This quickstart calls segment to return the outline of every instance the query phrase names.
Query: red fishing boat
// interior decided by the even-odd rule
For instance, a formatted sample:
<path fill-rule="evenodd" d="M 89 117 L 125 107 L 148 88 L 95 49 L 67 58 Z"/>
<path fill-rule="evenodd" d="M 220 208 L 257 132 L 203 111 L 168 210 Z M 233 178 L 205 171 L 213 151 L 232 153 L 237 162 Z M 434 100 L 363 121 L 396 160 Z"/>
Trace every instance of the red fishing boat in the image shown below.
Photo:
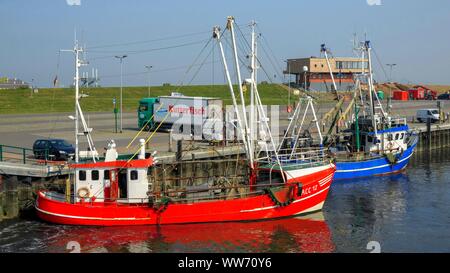
<path fill-rule="evenodd" d="M 179 192 L 182 198 L 164 196 L 158 193 L 150 194 L 148 188 L 147 170 L 154 163 L 152 158 L 127 161 L 117 161 L 79 164 L 71 165 L 75 172 L 74 195 L 70 195 L 47 191 L 38 192 L 36 207 L 38 215 L 43 220 L 54 223 L 73 225 L 96 225 L 101 226 L 171 224 L 210 222 L 245 221 L 279 218 L 310 213 L 321 210 L 327 196 L 336 167 L 331 163 L 325 161 L 319 162 L 307 162 L 300 164 L 287 166 L 281 170 L 274 165 L 271 171 L 266 165 L 259 168 L 255 184 L 228 189 L 214 188 Z M 217 194 L 212 198 L 208 197 L 192 197 L 201 193 L 227 190 L 239 189 L 239 193 L 231 196 L 229 192 Z M 282 175 L 288 178 L 287 182 L 276 183 L 275 179 L 281 179 Z"/>
<path fill-rule="evenodd" d="M 93 162 L 72 164 L 72 183 L 67 183 L 66 192 L 39 191 L 36 203 L 37 215 L 45 221 L 59 224 L 112 226 L 123 225 L 150 225 L 264 220 L 306 214 L 321 210 L 328 194 L 336 167 L 326 155 L 323 149 L 296 150 L 282 151 L 275 144 L 256 84 L 256 39 L 253 22 L 251 65 L 251 79 L 246 80 L 250 85 L 250 113 L 247 117 L 242 86 L 238 84 L 242 109 L 238 107 L 221 40 L 221 32 L 218 27 L 214 28 L 213 38 L 217 40 L 220 49 L 236 117 L 238 131 L 241 137 L 240 144 L 246 152 L 247 166 L 240 177 L 210 175 L 200 183 L 183 183 L 180 176 L 176 178 L 168 190 L 166 184 L 162 187 L 153 184 L 155 178 L 149 171 L 156 167 L 157 163 L 153 156 L 146 154 L 144 138 L 140 140 L 140 148 L 130 160 L 119 160 L 113 141 L 109 145 L 103 162 L 97 162 L 93 152 Z M 229 16 L 226 29 L 230 31 L 239 83 L 241 82 L 234 29 L 234 18 Z M 95 152 L 93 142 L 80 108 L 77 93 L 76 98 L 76 116 L 80 115 L 88 141 L 90 150 Z M 78 156 L 78 142 L 76 138 L 76 156 Z M 75 50 L 78 64 L 78 50 L 76 45 Z M 80 135 L 76 127 L 76 137 Z M 194 162 L 202 163 L 201 159 Z M 76 79 L 76 91 L 78 86 Z"/>

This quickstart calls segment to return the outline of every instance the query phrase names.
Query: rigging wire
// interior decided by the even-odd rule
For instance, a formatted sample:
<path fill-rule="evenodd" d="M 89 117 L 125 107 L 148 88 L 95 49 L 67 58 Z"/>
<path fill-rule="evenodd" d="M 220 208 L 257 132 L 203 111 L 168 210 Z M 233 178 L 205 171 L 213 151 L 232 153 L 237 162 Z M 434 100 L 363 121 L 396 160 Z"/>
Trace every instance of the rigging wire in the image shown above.
<path fill-rule="evenodd" d="M 162 41 L 169 40 L 175 40 L 181 38 L 190 37 L 208 33 L 210 33 L 210 31 L 204 31 L 200 32 L 188 33 L 186 34 L 169 36 L 165 37 L 138 41 L 123 43 L 107 44 L 105 45 L 91 46 L 85 49 L 90 49 L 107 48 L 125 46 L 140 44 L 144 44 L 149 43 Z"/>
<path fill-rule="evenodd" d="M 185 47 L 204 43 L 207 40 L 199 40 L 201 41 L 197 41 L 186 43 L 169 46 L 149 49 L 130 51 L 120 51 L 121 54 L 124 53 L 131 55 L 134 54 L 138 54 L 151 52 L 164 50 L 176 48 Z M 116 54 L 112 55 L 110 55 L 95 57 L 90 59 L 91 61 L 94 60 L 105 59 L 112 58 L 116 56 Z M 102 52 L 100 51 L 89 51 L 89 53 L 111 53 L 115 52 L 118 53 L 119 51 Z"/>
<path fill-rule="evenodd" d="M 203 31 L 188 33 L 179 35 L 175 35 L 159 38 L 144 40 L 130 42 L 122 43 L 103 44 L 91 46 L 86 48 L 86 50 L 92 49 L 107 48 L 125 46 L 140 44 L 144 44 L 162 41 L 171 40 L 175 40 L 180 38 L 191 37 L 206 34 L 211 32 L 211 30 L 205 31 L 207 30 Z"/>
<path fill-rule="evenodd" d="M 382 70 L 385 77 L 386 81 L 389 79 L 388 75 L 385 69 L 384 68 L 383 64 L 380 59 L 375 49 L 372 46 L 372 51 L 373 51 L 376 58 Z"/>

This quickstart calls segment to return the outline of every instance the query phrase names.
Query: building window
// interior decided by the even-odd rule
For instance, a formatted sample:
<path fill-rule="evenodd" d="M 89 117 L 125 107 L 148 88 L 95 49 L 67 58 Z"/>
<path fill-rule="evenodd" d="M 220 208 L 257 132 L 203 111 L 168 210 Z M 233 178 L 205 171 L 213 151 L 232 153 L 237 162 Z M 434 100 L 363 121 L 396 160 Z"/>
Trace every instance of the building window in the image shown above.
<path fill-rule="evenodd" d="M 104 170 L 104 178 L 105 180 L 109 180 L 110 178 L 110 171 L 108 170 Z"/>
<path fill-rule="evenodd" d="M 138 180 L 138 171 L 136 170 L 132 170 L 130 173 L 130 179 L 133 180 Z"/>
<path fill-rule="evenodd" d="M 86 179 L 86 171 L 79 171 L 79 180 L 81 181 L 85 181 Z"/>
<path fill-rule="evenodd" d="M 91 171 L 91 179 L 92 181 L 96 181 L 99 180 L 99 172 L 98 170 L 95 170 Z"/>

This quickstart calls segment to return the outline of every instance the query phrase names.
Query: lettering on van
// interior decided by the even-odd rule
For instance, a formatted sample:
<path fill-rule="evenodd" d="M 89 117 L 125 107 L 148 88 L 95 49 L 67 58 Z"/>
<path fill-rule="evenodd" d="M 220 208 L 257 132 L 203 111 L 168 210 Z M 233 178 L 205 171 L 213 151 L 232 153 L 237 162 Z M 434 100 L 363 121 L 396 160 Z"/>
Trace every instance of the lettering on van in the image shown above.
<path fill-rule="evenodd" d="M 204 115 L 205 111 L 204 107 L 199 108 L 195 108 L 194 106 L 187 107 L 179 106 L 169 105 L 168 110 L 172 113 L 186 114 L 199 115 Z"/>

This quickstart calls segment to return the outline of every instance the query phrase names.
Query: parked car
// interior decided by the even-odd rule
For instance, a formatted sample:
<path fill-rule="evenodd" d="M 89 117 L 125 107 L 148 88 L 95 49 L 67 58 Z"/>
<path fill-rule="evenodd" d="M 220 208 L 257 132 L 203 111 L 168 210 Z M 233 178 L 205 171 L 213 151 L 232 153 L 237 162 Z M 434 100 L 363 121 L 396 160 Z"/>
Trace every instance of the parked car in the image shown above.
<path fill-rule="evenodd" d="M 437 99 L 440 100 L 450 100 L 450 94 L 442 94 L 438 96 Z"/>
<path fill-rule="evenodd" d="M 419 122 L 427 122 L 427 119 L 430 118 L 432 123 L 433 123 L 440 120 L 440 117 L 439 110 L 435 109 L 420 109 L 422 110 L 418 110 L 416 114 L 416 117 Z"/>
<path fill-rule="evenodd" d="M 75 153 L 75 148 L 69 143 L 63 139 L 39 139 L 34 142 L 33 147 L 33 151 L 35 158 L 40 159 L 63 160 L 67 160 L 74 157 Z"/>

